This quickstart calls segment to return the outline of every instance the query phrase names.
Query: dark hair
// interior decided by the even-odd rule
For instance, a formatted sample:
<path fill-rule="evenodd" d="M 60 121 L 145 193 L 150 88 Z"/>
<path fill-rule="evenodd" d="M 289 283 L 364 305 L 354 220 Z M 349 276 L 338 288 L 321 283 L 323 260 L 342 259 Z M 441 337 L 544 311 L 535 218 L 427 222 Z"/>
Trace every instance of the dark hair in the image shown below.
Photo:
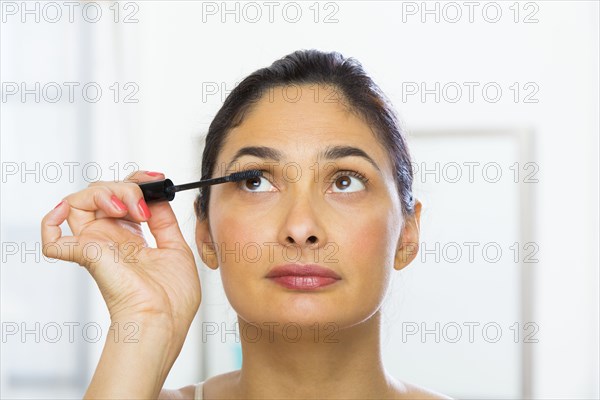
<path fill-rule="evenodd" d="M 405 138 L 395 111 L 391 103 L 382 91 L 365 72 L 360 62 L 353 58 L 346 58 L 338 52 L 327 52 L 312 49 L 296 51 L 276 61 L 269 67 L 259 69 L 248 76 L 233 89 L 212 121 L 205 139 L 205 145 L 202 161 L 202 179 L 211 178 L 219 154 L 229 130 L 241 124 L 245 114 L 261 98 L 265 91 L 285 85 L 320 84 L 333 87 L 348 104 L 350 110 L 367 122 L 381 143 L 387 150 L 395 172 L 395 182 L 400 197 L 403 214 L 408 215 L 414 214 L 414 202 L 412 194 L 413 175 L 411 161 Z M 208 217 L 208 207 L 210 192 L 210 187 L 201 188 L 196 204 L 196 214 L 202 220 Z"/>

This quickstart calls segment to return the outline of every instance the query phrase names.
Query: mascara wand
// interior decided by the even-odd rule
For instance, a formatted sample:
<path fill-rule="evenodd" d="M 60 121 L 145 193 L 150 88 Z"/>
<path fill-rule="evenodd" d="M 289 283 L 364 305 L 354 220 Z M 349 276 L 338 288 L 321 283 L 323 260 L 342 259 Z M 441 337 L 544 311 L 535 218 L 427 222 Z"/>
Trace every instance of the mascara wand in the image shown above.
<path fill-rule="evenodd" d="M 234 173 L 229 175 L 217 178 L 203 180 L 196 182 L 179 185 L 174 185 L 170 179 L 149 182 L 138 184 L 142 191 L 146 202 L 167 201 L 173 200 L 176 192 L 218 184 L 229 182 L 235 182 L 262 176 L 262 171 L 258 170 L 250 170 L 246 171 Z"/>

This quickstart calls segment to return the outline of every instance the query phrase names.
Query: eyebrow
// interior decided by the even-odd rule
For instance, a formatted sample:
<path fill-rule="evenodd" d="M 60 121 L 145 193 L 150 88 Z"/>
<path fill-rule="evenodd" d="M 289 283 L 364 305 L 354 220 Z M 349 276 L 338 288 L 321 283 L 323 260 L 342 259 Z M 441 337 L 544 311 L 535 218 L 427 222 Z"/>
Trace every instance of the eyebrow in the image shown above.
<path fill-rule="evenodd" d="M 280 161 L 283 157 L 282 153 L 278 150 L 269 147 L 263 146 L 247 146 L 239 149 L 235 154 L 232 160 L 227 164 L 226 169 L 227 170 L 240 158 L 243 156 L 248 155 L 254 156 L 258 158 L 267 159 L 275 161 Z"/>
<path fill-rule="evenodd" d="M 359 148 L 351 146 L 327 146 L 326 149 L 319 154 L 318 159 L 323 158 L 326 160 L 335 160 L 341 158 L 353 156 L 362 158 L 369 162 L 377 171 L 381 171 L 376 162 L 363 150 Z"/>
<path fill-rule="evenodd" d="M 363 150 L 359 148 L 351 146 L 328 146 L 318 154 L 318 159 L 333 160 L 351 156 L 363 158 L 371 164 L 377 171 L 381 172 L 381 171 L 376 162 Z M 259 158 L 280 162 L 283 158 L 283 153 L 276 149 L 264 146 L 248 146 L 239 149 L 235 154 L 232 160 L 227 165 L 227 171 L 241 156 L 250 155 Z"/>

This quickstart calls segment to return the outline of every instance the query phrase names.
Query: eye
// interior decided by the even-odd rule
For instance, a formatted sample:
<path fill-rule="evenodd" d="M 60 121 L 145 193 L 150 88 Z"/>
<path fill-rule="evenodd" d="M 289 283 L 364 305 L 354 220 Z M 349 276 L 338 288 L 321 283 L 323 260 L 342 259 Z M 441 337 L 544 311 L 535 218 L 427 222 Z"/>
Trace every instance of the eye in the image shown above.
<path fill-rule="evenodd" d="M 364 175 L 356 171 L 343 171 L 337 174 L 333 179 L 332 186 L 334 193 L 346 193 L 355 192 L 366 189 L 366 184 L 369 180 Z"/>
<path fill-rule="evenodd" d="M 255 177 L 237 182 L 239 189 L 248 192 L 267 192 L 274 191 L 274 186 L 263 176 L 258 176 L 260 177 Z M 263 174 L 267 173 L 263 170 Z M 266 186 L 265 182 L 268 184 Z"/>

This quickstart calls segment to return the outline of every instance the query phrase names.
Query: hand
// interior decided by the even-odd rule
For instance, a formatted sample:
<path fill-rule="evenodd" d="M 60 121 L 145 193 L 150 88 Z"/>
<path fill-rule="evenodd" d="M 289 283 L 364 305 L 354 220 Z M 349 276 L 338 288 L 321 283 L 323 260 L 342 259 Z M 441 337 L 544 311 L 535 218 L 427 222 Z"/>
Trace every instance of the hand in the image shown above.
<path fill-rule="evenodd" d="M 163 322 L 168 330 L 183 341 L 201 302 L 201 287 L 193 253 L 183 237 L 170 204 L 166 201 L 146 205 L 141 190 L 136 182 L 142 182 L 165 179 L 164 175 L 152 176 L 138 170 L 123 182 L 100 181 L 92 183 L 85 189 L 69 195 L 54 209 L 43 218 L 41 226 L 43 253 L 47 257 L 76 262 L 87 269 L 97 284 L 109 310 L 112 321 L 136 321 L 152 319 Z M 157 248 L 149 248 L 143 236 L 140 223 L 146 221 L 152 234 L 156 238 Z M 66 220 L 74 236 L 62 237 L 61 224 Z"/>

